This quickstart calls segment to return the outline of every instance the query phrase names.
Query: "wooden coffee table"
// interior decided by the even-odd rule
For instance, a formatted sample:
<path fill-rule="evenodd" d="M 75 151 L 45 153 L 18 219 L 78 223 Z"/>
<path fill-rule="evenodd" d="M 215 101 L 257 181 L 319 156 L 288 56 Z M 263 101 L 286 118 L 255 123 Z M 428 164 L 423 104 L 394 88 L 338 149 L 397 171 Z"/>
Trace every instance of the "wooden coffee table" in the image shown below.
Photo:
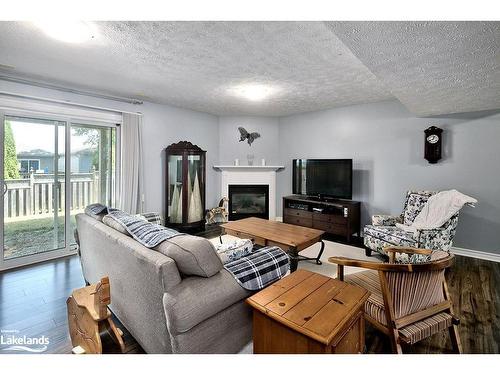
<path fill-rule="evenodd" d="M 291 260 L 290 267 L 291 272 L 296 271 L 299 260 L 314 260 L 319 266 L 321 263 L 320 258 L 323 252 L 325 244 L 322 240 L 324 231 L 280 222 L 251 217 L 222 224 L 222 235 L 227 234 L 242 238 L 251 239 L 255 244 L 263 246 L 278 246 L 288 252 Z M 312 258 L 306 257 L 299 255 L 299 252 L 312 245 L 318 242 L 322 243 L 317 258 Z M 220 240 L 222 244 L 222 236 Z"/>
<path fill-rule="evenodd" d="M 364 351 L 364 304 L 370 293 L 363 288 L 305 270 L 299 269 L 294 273 L 280 280 L 250 297 L 246 301 L 253 309 L 253 349 L 255 354 L 264 353 L 273 354 L 344 353 L 359 353 Z"/>

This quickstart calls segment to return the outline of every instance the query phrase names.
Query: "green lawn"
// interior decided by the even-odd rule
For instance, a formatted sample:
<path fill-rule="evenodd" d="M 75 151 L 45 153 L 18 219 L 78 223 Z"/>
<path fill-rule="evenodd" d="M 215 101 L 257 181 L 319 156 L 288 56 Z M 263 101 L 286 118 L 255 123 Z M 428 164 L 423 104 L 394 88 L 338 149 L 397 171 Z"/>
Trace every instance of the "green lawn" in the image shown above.
<path fill-rule="evenodd" d="M 22 221 L 10 222 L 4 224 L 4 258 L 9 259 L 52 250 L 59 248 L 64 248 L 65 243 L 64 232 L 64 217 L 58 217 L 57 237 L 53 218 L 28 219 Z M 76 226 L 74 214 L 71 217 L 71 225 L 73 229 Z M 70 241 L 74 242 L 72 235 Z"/>

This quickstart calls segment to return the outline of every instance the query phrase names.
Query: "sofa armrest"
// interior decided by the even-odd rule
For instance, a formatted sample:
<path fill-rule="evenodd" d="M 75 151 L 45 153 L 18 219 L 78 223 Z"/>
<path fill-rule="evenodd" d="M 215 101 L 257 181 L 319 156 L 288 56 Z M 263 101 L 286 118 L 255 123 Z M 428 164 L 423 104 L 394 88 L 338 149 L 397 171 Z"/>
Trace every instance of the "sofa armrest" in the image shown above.
<path fill-rule="evenodd" d="M 373 215 L 372 218 L 372 225 L 377 226 L 395 226 L 397 222 L 398 223 L 402 223 L 402 221 L 401 216 L 385 215 Z"/>
<path fill-rule="evenodd" d="M 164 294 L 163 301 L 167 324 L 170 335 L 175 336 L 188 331 L 195 326 L 222 311 L 232 305 L 247 298 L 251 293 L 240 286 L 229 272 L 224 269 L 218 273 L 208 278 L 194 276 L 186 278 L 178 285 Z"/>

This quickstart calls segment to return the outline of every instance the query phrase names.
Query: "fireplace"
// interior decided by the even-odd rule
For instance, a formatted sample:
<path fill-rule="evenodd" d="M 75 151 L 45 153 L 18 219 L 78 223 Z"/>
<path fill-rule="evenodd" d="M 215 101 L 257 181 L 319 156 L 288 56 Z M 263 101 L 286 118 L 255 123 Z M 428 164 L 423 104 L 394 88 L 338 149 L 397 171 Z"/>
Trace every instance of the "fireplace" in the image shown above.
<path fill-rule="evenodd" d="M 237 220 L 249 217 L 255 217 L 269 219 L 269 185 L 233 185 L 228 185 L 229 201 L 229 220 Z"/>

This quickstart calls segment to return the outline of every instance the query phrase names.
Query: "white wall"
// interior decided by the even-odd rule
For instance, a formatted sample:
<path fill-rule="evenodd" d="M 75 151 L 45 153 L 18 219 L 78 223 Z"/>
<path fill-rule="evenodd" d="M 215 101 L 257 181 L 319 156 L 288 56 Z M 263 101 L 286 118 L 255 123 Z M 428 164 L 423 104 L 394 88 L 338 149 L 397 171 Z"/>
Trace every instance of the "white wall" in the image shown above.
<path fill-rule="evenodd" d="M 397 214 L 401 213 L 405 190 L 411 189 L 448 189 L 455 188 L 478 199 L 479 203 L 475 209 L 467 207 L 462 211 L 454 246 L 496 253 L 500 253 L 500 113 L 483 113 L 469 114 L 435 118 L 417 118 L 398 102 L 390 101 L 372 104 L 351 106 L 285 117 L 280 119 L 280 158 L 287 168 L 279 175 L 278 188 L 278 210 L 282 210 L 280 197 L 291 193 L 291 161 L 295 158 L 352 158 L 354 163 L 353 199 L 362 201 L 362 224 L 368 223 L 373 213 Z M 438 164 L 432 165 L 423 158 L 424 138 L 423 130 L 433 124 L 444 129 L 444 147 L 443 158 Z"/>
<path fill-rule="evenodd" d="M 219 141 L 220 145 L 219 152 L 219 162 L 222 164 L 233 165 L 235 157 L 239 159 L 241 165 L 247 165 L 247 154 L 254 154 L 254 165 L 260 164 L 262 158 L 266 159 L 266 165 L 277 165 L 280 159 L 279 150 L 279 118 L 243 116 L 224 116 L 219 118 Z M 261 137 L 257 139 L 249 146 L 247 142 L 239 142 L 240 137 L 238 127 L 244 127 L 248 132 L 256 132 L 260 133 Z"/>

